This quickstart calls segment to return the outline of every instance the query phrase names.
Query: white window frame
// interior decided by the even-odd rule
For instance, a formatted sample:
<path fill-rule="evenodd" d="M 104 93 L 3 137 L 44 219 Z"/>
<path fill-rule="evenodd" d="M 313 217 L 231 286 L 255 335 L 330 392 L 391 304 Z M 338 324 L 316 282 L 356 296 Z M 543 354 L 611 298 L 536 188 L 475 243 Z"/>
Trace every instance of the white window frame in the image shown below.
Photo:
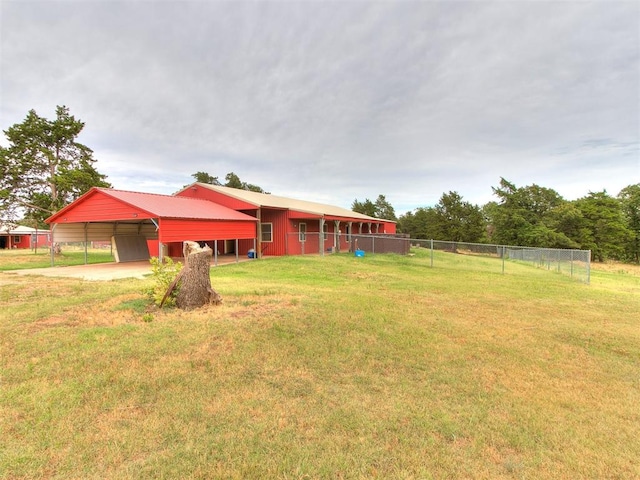
<path fill-rule="evenodd" d="M 264 243 L 272 243 L 273 241 L 273 223 L 271 222 L 266 222 L 261 224 L 261 242 Z M 265 233 L 268 233 L 268 239 L 265 239 Z M 265 231 L 265 227 L 267 227 L 269 231 Z"/>
<path fill-rule="evenodd" d="M 302 222 L 298 224 L 298 230 L 299 240 L 301 243 L 306 241 L 306 223 Z"/>
<path fill-rule="evenodd" d="M 21 243 L 21 236 L 17 235 L 14 235 L 12 241 L 13 244 Z"/>
<path fill-rule="evenodd" d="M 328 222 L 327 224 L 326 221 L 323 225 L 323 240 L 328 240 L 329 228 Z"/>

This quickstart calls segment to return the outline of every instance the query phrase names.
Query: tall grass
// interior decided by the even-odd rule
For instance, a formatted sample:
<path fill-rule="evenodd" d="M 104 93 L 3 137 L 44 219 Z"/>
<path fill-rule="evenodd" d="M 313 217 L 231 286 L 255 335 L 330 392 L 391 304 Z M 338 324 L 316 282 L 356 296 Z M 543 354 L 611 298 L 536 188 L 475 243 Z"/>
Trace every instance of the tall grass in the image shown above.
<path fill-rule="evenodd" d="M 638 277 L 624 273 L 594 272 L 590 287 L 558 274 L 532 269 L 526 275 L 493 273 L 454 267 L 455 255 L 441 253 L 440 267 L 429 268 L 429 258 L 381 255 L 358 258 L 346 255 L 270 259 L 212 269 L 212 285 L 224 298 L 223 305 L 192 312 L 146 309 L 143 292 L 150 280 L 102 282 L 0 275 L 0 478 L 594 478 L 636 478 L 640 476 L 640 341 Z"/>

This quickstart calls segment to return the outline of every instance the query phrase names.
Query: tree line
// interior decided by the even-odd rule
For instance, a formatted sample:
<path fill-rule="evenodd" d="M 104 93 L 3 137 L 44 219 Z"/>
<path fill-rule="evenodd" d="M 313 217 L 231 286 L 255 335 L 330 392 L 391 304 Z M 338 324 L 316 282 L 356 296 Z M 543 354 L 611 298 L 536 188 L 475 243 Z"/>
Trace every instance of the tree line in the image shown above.
<path fill-rule="evenodd" d="M 640 183 L 628 185 L 614 197 L 605 191 L 595 192 L 573 201 L 566 200 L 554 190 L 536 185 L 520 187 L 501 177 L 498 187 L 491 187 L 498 200 L 479 206 L 466 201 L 455 191 L 442 194 L 435 207 L 420 207 L 397 218 L 397 231 L 418 239 L 434 239 L 461 242 L 527 246 L 549 248 L 569 248 L 591 250 L 593 260 L 602 262 L 609 259 L 627 262 L 640 263 Z M 354 210 L 379 218 L 396 220 L 395 215 L 383 216 L 384 209 L 371 208 L 372 202 L 356 202 L 352 206 Z"/>

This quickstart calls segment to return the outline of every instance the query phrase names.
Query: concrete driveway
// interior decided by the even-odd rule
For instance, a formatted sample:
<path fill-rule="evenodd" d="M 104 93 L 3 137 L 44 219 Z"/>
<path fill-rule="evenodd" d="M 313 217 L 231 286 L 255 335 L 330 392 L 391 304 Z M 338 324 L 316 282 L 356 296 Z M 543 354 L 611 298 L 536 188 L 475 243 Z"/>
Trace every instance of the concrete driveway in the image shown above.
<path fill-rule="evenodd" d="M 151 266 L 148 260 L 138 262 L 91 264 L 87 265 L 69 266 L 56 266 L 52 267 L 18 270 L 11 271 L 12 274 L 25 275 L 37 275 L 53 277 L 80 278 L 87 280 L 110 280 L 126 278 L 143 278 L 147 275 L 151 275 Z"/>
<path fill-rule="evenodd" d="M 128 278 L 137 278 L 141 279 L 151 274 L 151 263 L 147 260 L 142 261 L 115 263 L 116 262 L 73 266 L 59 266 L 19 270 L 14 270 L 6 273 L 22 275 L 37 275 L 54 277 L 79 278 L 87 280 L 96 280 L 101 281 Z M 218 266 L 237 262 L 234 255 L 218 256 Z M 256 261 L 243 258 L 239 258 L 238 262 L 251 261 Z M 178 261 L 184 264 L 184 259 L 179 258 L 173 260 Z"/>

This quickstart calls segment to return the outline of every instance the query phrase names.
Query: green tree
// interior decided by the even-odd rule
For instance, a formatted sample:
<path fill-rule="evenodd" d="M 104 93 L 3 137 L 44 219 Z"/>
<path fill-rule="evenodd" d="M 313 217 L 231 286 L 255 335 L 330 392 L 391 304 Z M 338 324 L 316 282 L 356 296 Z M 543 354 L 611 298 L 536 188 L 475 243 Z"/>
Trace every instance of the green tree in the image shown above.
<path fill-rule="evenodd" d="M 225 182 L 224 186 L 219 180 L 217 176 L 213 176 L 206 172 L 199 171 L 191 175 L 196 181 L 196 182 L 245 190 L 268 194 L 270 192 L 265 192 L 262 188 L 256 185 L 241 181 L 238 175 L 233 172 L 229 172 L 225 177 Z"/>
<path fill-rule="evenodd" d="M 12 201 L 12 195 L 13 189 L 12 185 L 12 180 L 17 174 L 13 172 L 15 165 L 9 159 L 9 151 L 0 145 L 0 224 L 4 224 L 13 227 L 15 226 L 15 221 L 19 215 L 19 205 L 16 201 Z"/>
<path fill-rule="evenodd" d="M 412 211 L 408 212 L 399 217 L 397 228 L 399 233 L 409 234 L 411 238 L 420 239 L 432 239 L 439 238 L 438 228 L 436 227 L 437 221 L 437 213 L 433 207 L 419 207 Z"/>
<path fill-rule="evenodd" d="M 384 195 L 380 194 L 377 198 L 375 204 L 375 217 L 377 218 L 395 221 L 397 221 L 395 210 L 391 204 L 387 201 Z"/>
<path fill-rule="evenodd" d="M 374 203 L 370 199 L 366 199 L 362 202 L 355 199 L 351 206 L 351 210 L 355 212 L 370 216 L 371 217 L 375 217 L 376 213 L 376 207 Z"/>
<path fill-rule="evenodd" d="M 481 207 L 481 209 L 485 222 L 486 226 L 485 231 L 486 239 L 488 243 L 498 243 L 495 237 L 495 218 L 499 215 L 499 211 L 500 207 L 498 203 L 494 201 L 490 201 Z"/>
<path fill-rule="evenodd" d="M 370 216 L 371 217 L 395 221 L 397 221 L 395 210 L 391 204 L 386 199 L 384 195 L 380 194 L 374 202 L 367 198 L 362 202 L 355 199 L 350 209 L 355 212 Z"/>
<path fill-rule="evenodd" d="M 618 198 L 621 203 L 622 212 L 628 229 L 631 233 L 629 241 L 626 248 L 627 256 L 628 260 L 636 263 L 640 263 L 640 183 L 625 187 L 619 194 Z"/>
<path fill-rule="evenodd" d="M 420 207 L 401 216 L 398 221 L 398 230 L 402 233 L 410 234 L 411 238 L 446 240 L 457 242 L 482 242 L 485 238 L 486 223 L 483 210 L 479 207 L 463 200 L 457 192 L 450 192 L 442 195 L 437 205 L 433 207 Z"/>
<path fill-rule="evenodd" d="M 414 211 L 409 211 L 404 214 L 400 215 L 398 219 L 397 228 L 398 233 L 408 234 L 412 238 L 419 238 L 417 235 L 418 226 L 417 225 L 416 218 L 417 208 L 414 214 Z"/>
<path fill-rule="evenodd" d="M 593 192 L 575 201 L 575 205 L 581 212 L 583 219 L 580 231 L 580 242 L 582 248 L 592 250 L 592 259 L 602 262 L 608 259 L 615 259 L 620 260 L 624 259 L 625 247 L 632 237 L 632 232 L 627 228 L 624 217 L 621 202 L 604 192 Z"/>
<path fill-rule="evenodd" d="M 220 186 L 221 184 L 217 177 L 214 177 L 210 175 L 210 174 L 206 172 L 199 171 L 194 174 L 190 175 L 195 179 L 196 182 Z"/>
<path fill-rule="evenodd" d="M 434 207 L 435 216 L 434 233 L 433 238 L 458 242 L 479 242 L 483 239 L 485 228 L 484 218 L 481 209 L 477 206 L 463 200 L 461 196 L 456 192 L 450 192 L 447 194 L 443 194 L 440 199 L 438 204 Z"/>
<path fill-rule="evenodd" d="M 494 243 L 509 245 L 518 245 L 556 248 L 572 245 L 572 240 L 565 235 L 554 230 L 551 225 L 557 220 L 554 213 L 555 209 L 567 202 L 554 190 L 534 185 L 519 188 L 501 177 L 500 187 L 493 187 L 494 194 L 499 198 L 499 202 L 484 211 L 489 215 L 491 239 Z"/>
<path fill-rule="evenodd" d="M 545 224 L 553 234 L 552 241 L 557 248 L 581 248 L 579 241 L 582 235 L 582 230 L 584 222 L 582 213 L 576 206 L 574 202 L 564 202 L 549 211 L 544 217 Z"/>
<path fill-rule="evenodd" d="M 243 184 L 239 177 L 235 173 L 231 172 L 225 176 L 226 183 L 223 185 L 230 188 L 240 189 L 243 189 Z"/>
<path fill-rule="evenodd" d="M 76 141 L 85 124 L 69 114 L 69 108 L 59 105 L 56 109 L 56 119 L 52 121 L 40 116 L 34 110 L 30 110 L 23 122 L 12 126 L 4 131 L 10 145 L 0 152 L 0 164 L 2 180 L 0 184 L 0 207 L 5 217 L 15 217 L 20 213 L 42 225 L 45 218 L 88 191 L 92 186 L 110 187 L 105 175 L 100 174 L 94 167 L 95 161 L 92 149 Z"/>
<path fill-rule="evenodd" d="M 268 194 L 270 192 L 265 192 L 262 188 L 256 185 L 243 182 L 243 189 L 246 190 L 255 192 Z"/>
<path fill-rule="evenodd" d="M 231 188 L 239 189 L 261 193 L 269 193 L 264 191 L 261 187 L 241 181 L 239 177 L 235 173 L 231 172 L 225 176 L 226 182 L 224 186 Z"/>

